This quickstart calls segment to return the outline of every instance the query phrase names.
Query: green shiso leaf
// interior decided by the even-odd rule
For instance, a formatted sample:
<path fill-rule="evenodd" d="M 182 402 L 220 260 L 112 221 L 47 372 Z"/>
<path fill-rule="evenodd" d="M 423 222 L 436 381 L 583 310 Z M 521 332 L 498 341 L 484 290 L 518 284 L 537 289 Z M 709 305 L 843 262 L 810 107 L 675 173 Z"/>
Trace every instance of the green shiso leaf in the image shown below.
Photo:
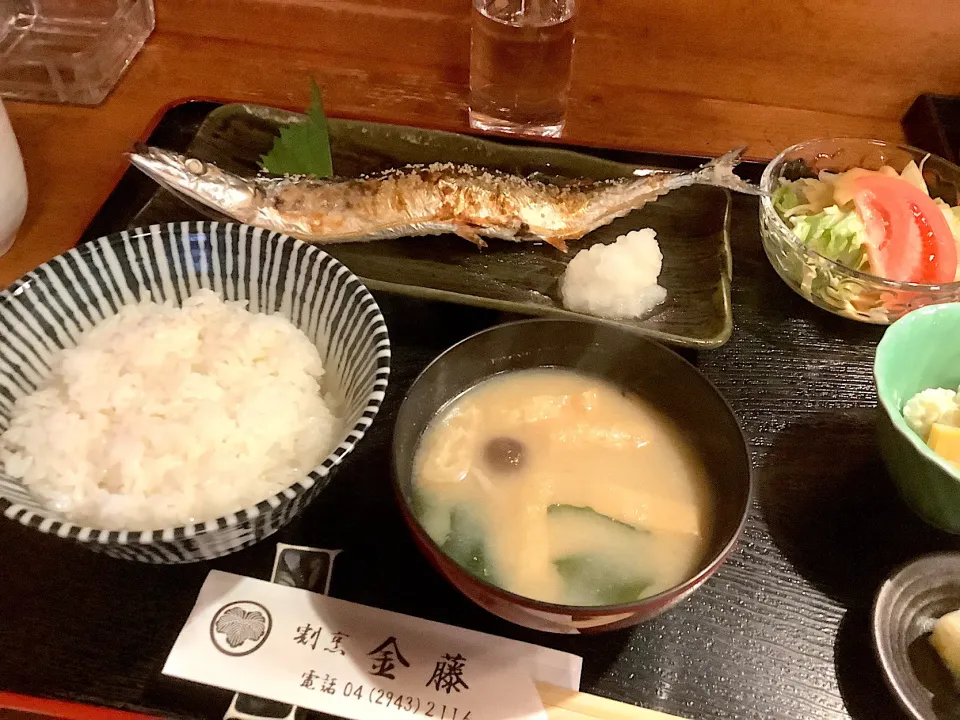
<path fill-rule="evenodd" d="M 278 175 L 309 175 L 318 178 L 327 178 L 333 176 L 333 171 L 327 122 L 323 107 L 321 92 L 315 81 L 311 77 L 311 104 L 307 111 L 307 121 L 290 125 L 282 130 L 269 153 L 261 157 L 261 167 L 267 172 Z"/>

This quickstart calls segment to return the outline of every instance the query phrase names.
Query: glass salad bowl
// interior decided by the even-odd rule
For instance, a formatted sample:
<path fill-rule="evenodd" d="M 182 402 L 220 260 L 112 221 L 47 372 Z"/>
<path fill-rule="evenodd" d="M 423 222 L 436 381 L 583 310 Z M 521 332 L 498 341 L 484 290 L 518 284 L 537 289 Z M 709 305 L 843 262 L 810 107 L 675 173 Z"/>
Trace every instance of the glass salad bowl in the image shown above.
<path fill-rule="evenodd" d="M 855 167 L 876 170 L 885 164 L 900 172 L 913 159 L 920 167 L 931 197 L 940 199 L 952 206 L 957 206 L 960 183 L 960 167 L 920 149 L 876 140 L 849 138 L 832 138 L 805 141 L 788 148 L 771 161 L 763 173 L 760 186 L 766 191 L 760 206 L 761 237 L 765 251 L 776 272 L 796 292 L 817 306 L 841 316 L 866 323 L 889 324 L 912 310 L 931 304 L 960 301 L 960 281 L 934 285 L 890 280 L 848 267 L 821 254 L 803 242 L 783 220 L 775 208 L 772 193 L 784 183 L 798 179 L 811 171 L 843 172 Z"/>

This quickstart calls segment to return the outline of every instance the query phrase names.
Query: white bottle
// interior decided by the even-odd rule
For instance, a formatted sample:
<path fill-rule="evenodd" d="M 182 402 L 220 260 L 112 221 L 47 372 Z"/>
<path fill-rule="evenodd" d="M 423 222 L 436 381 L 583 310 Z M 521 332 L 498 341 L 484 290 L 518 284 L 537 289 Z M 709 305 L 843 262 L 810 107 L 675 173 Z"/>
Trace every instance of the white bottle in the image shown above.
<path fill-rule="evenodd" d="M 27 208 L 27 183 L 21 153 L 15 136 L 2 102 L 0 102 L 0 255 L 6 253 L 12 245 L 17 231 L 22 223 Z"/>

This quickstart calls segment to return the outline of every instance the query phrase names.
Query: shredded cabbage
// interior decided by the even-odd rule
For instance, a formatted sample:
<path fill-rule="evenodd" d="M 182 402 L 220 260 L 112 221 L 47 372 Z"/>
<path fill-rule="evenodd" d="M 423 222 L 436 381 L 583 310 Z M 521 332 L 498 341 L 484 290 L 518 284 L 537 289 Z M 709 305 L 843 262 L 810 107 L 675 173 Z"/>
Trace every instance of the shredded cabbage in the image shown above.
<path fill-rule="evenodd" d="M 940 198 L 933 198 L 934 202 L 942 212 L 955 239 L 960 243 L 960 207 L 952 207 Z"/>
<path fill-rule="evenodd" d="M 831 205 L 819 213 L 811 215 L 801 215 L 787 218 L 787 222 L 799 239 L 821 255 L 856 270 L 867 269 L 866 254 L 863 245 L 866 237 L 864 225 L 855 211 L 846 211 Z"/>

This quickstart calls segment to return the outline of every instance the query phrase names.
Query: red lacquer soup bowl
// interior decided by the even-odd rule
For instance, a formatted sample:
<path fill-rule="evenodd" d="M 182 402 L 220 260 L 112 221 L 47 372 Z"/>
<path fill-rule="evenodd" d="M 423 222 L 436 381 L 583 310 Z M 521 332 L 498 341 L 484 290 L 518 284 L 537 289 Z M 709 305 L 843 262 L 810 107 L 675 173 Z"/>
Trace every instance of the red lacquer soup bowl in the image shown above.
<path fill-rule="evenodd" d="M 691 594 L 719 569 L 734 548 L 751 506 L 753 487 L 748 448 L 735 414 L 716 388 L 690 363 L 661 344 L 618 328 L 581 321 L 538 319 L 503 324 L 476 334 L 451 347 L 432 362 L 414 382 L 398 414 L 393 443 L 393 470 L 395 487 L 401 510 L 419 548 L 442 574 L 467 597 L 494 614 L 525 627 L 557 633 L 595 633 L 632 625 L 658 616 Z M 423 528 L 412 509 L 414 459 L 420 439 L 433 418 L 453 400 L 486 379 L 501 373 L 538 368 L 561 368 L 600 378 L 646 401 L 674 422 L 703 464 L 714 494 L 713 515 L 701 562 L 688 579 L 664 592 L 619 605 L 575 606 L 546 603 L 506 591 L 474 575 L 444 553 Z"/>

